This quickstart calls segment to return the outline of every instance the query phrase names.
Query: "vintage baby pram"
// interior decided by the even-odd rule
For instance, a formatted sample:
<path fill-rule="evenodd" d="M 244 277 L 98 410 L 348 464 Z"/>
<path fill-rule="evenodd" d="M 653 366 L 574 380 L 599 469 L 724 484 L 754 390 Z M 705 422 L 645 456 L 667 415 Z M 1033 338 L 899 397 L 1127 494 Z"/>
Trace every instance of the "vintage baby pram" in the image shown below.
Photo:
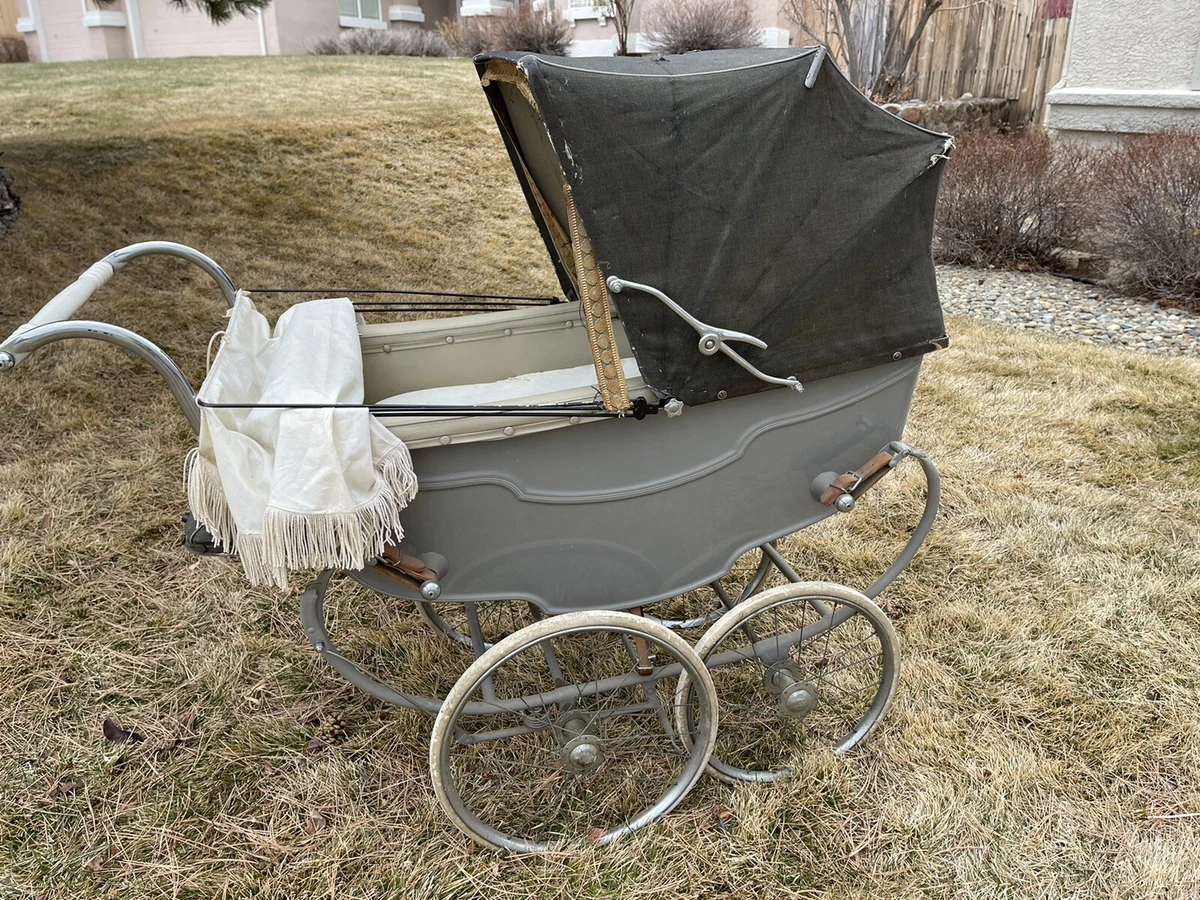
<path fill-rule="evenodd" d="M 678 804 L 706 769 L 726 781 L 769 781 L 788 773 L 788 760 L 810 747 L 852 748 L 880 722 L 896 689 L 898 647 L 893 627 L 872 600 L 909 564 L 935 519 L 939 490 L 933 463 L 900 440 L 923 353 L 946 345 L 929 248 L 935 200 L 949 140 L 885 114 L 847 83 L 822 51 L 789 49 L 698 53 L 671 57 L 568 59 L 500 53 L 476 59 L 482 85 L 567 299 L 497 310 L 460 294 L 437 308 L 471 315 L 360 325 L 366 398 L 373 412 L 410 446 L 421 489 L 404 514 L 404 541 L 349 577 L 390 597 L 413 602 L 436 634 L 472 648 L 474 660 L 444 697 L 413 696 L 382 682 L 335 649 L 322 608 L 334 571 L 325 571 L 299 597 L 306 638 L 333 668 L 370 695 L 435 716 L 429 757 L 435 791 L 451 820 L 481 844 L 538 851 L 579 841 L 601 844 L 648 823 Z M 777 547 L 778 539 L 855 505 L 856 498 L 910 455 L 919 461 L 928 482 L 926 508 L 898 558 L 866 591 L 802 580 Z M 193 427 L 201 420 L 194 388 L 162 351 L 133 332 L 103 323 L 67 320 L 130 259 L 158 252 L 182 257 L 210 273 L 232 306 L 235 286 L 216 262 L 184 246 L 154 241 L 119 250 L 93 266 L 0 346 L 0 368 L 12 368 L 40 346 L 68 337 L 107 340 L 143 358 L 163 376 Z M 497 632 L 486 625 L 487 609 L 518 605 L 529 624 Z M 184 543 L 196 553 L 217 553 L 204 527 L 188 519 Z M 391 299 L 356 304 L 373 317 L 414 308 Z M 733 590 L 722 579 L 748 553 L 753 571 Z"/>

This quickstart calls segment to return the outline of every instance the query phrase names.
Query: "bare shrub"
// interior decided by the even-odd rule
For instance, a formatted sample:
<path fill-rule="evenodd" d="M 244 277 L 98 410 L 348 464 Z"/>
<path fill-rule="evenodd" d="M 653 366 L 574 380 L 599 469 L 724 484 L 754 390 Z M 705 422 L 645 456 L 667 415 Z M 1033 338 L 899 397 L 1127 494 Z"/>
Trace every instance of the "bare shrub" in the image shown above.
<path fill-rule="evenodd" d="M 452 56 L 451 48 L 439 33 L 416 28 L 396 31 L 377 29 L 357 29 L 347 30 L 337 37 L 322 39 L 314 43 L 310 51 L 314 55 L 364 55 L 387 56 L 442 57 Z"/>
<path fill-rule="evenodd" d="M 1096 154 L 1078 145 L 1051 141 L 1042 133 L 1025 132 L 1007 135 L 969 134 L 960 136 L 946 170 L 936 221 L 935 252 L 940 261 L 1003 267 L 1060 266 L 1063 251 L 1078 250 L 1089 224 L 1089 167 Z"/>
<path fill-rule="evenodd" d="M 495 49 L 497 45 L 493 17 L 471 16 L 455 21 L 447 19 L 438 25 L 437 32 L 447 43 L 456 55 L 470 57 Z"/>
<path fill-rule="evenodd" d="M 496 49 L 517 50 L 552 55 L 565 56 L 571 42 L 570 24 L 564 19 L 556 17 L 551 12 L 533 11 L 525 5 L 517 10 L 498 19 L 497 34 L 502 45 Z"/>
<path fill-rule="evenodd" d="M 498 17 L 468 17 L 455 22 L 444 22 L 437 31 L 459 55 L 466 56 L 502 50 L 511 50 L 561 56 L 566 55 L 571 41 L 570 23 L 546 11 L 536 11 L 524 5 L 514 11 Z"/>
<path fill-rule="evenodd" d="M 1096 245 L 1099 252 L 1113 262 L 1109 278 L 1120 289 L 1200 309 L 1200 133 L 1166 132 L 1129 138 L 1121 147 L 1107 154 L 1098 172 Z"/>
<path fill-rule="evenodd" d="M 853 83 L 874 99 L 885 101 L 907 99 L 916 75 L 909 70 L 909 65 L 933 16 L 946 7 L 946 0 L 892 0 L 888 4 L 877 0 L 781 0 L 780 11 L 782 16 L 806 35 L 828 48 Z M 968 0 L 966 6 L 978 0 Z"/>
<path fill-rule="evenodd" d="M 654 50 L 665 53 L 683 53 L 693 51 L 756 47 L 761 45 L 761 32 L 754 26 L 753 15 L 745 0 L 665 0 L 646 13 L 646 23 L 649 33 L 649 44 Z"/>
<path fill-rule="evenodd" d="M 0 36 L 0 63 L 29 62 L 28 50 L 25 40 L 19 37 L 5 36 Z"/>

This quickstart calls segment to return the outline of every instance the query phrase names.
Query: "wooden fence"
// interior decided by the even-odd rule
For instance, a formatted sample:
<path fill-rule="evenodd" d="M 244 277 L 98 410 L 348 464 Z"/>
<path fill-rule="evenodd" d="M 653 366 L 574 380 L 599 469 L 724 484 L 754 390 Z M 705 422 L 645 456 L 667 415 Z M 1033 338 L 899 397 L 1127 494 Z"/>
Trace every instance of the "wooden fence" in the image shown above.
<path fill-rule="evenodd" d="M 17 34 L 16 28 L 16 24 L 18 17 L 18 0 L 0 0 L 0 36 L 12 36 Z"/>
<path fill-rule="evenodd" d="M 968 92 L 976 97 L 998 97 L 1010 100 L 1008 122 L 1014 126 L 1043 122 L 1045 95 L 1060 78 L 1066 50 L 1071 0 L 947 0 L 946 5 L 931 17 L 904 74 L 910 97 L 927 100 L 955 99 Z M 787 0 L 784 7 L 803 12 L 812 32 L 839 54 L 842 49 L 830 0 Z M 908 22 L 896 22 L 905 5 L 901 0 L 858 0 L 864 5 L 873 2 L 889 5 L 891 26 L 903 26 L 902 37 L 909 35 L 920 14 L 921 2 L 908 3 Z M 859 36 L 881 47 L 884 40 L 879 22 L 870 35 Z"/>
<path fill-rule="evenodd" d="M 1009 121 L 1013 126 L 1044 121 L 1045 96 L 1061 76 L 1067 43 L 1069 17 L 1047 18 L 1045 0 L 986 0 L 943 10 L 931 18 L 908 70 L 914 97 L 933 100 L 957 98 L 968 92 L 977 97 L 996 97 L 1009 99 Z"/>

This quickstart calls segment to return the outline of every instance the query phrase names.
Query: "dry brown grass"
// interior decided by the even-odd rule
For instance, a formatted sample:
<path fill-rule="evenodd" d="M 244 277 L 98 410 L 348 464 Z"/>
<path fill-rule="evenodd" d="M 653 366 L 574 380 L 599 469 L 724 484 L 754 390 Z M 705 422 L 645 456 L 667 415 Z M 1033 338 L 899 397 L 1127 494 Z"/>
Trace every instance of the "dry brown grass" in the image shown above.
<path fill-rule="evenodd" d="M 164 389 L 146 369 L 101 346 L 57 346 L 0 382 L 0 897 L 595 897 L 1197 897 L 1200 885 L 1200 365 L 1041 339 L 957 319 L 954 348 L 928 359 L 908 438 L 934 455 L 946 479 L 945 511 L 923 554 L 883 599 L 901 634 L 905 663 L 897 703 L 880 732 L 849 758 L 811 757 L 790 784 L 736 789 L 705 780 L 677 811 L 633 838 L 594 853 L 534 860 L 474 850 L 441 816 L 425 774 L 427 720 L 371 701 L 341 682 L 306 648 L 291 597 L 249 588 L 230 566 L 194 561 L 178 548 L 179 474 L 189 435 Z M 0 69 L 0 142 L 26 202 L 18 230 L 0 245 L 0 331 L 5 332 L 101 254 L 137 238 L 172 237 L 207 249 L 243 284 L 335 284 L 553 290 L 553 281 L 468 62 L 357 58 L 298 58 L 24 67 Z M 89 314 L 128 325 L 160 341 L 195 379 L 220 310 L 217 295 L 200 277 L 170 262 L 137 262 L 91 304 Z M 920 480 L 909 470 L 873 493 L 857 513 L 800 534 L 788 548 L 803 572 L 862 586 L 890 560 L 918 509 Z M 455 662 L 399 604 L 344 595 L 336 613 L 348 647 L 371 647 L 398 672 L 445 683 Z M 336 712 L 348 723 L 347 744 L 314 757 L 303 752 L 316 720 Z M 147 736 L 138 746 L 108 744 L 100 735 L 105 715 Z M 712 814 L 718 802 L 735 814 L 726 832 Z"/>

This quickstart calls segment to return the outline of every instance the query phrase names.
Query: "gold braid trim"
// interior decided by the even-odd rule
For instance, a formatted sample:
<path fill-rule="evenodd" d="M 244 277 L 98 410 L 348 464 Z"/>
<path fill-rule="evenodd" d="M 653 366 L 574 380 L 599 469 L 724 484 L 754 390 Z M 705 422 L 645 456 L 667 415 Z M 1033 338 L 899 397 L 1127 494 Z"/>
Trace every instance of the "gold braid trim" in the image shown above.
<path fill-rule="evenodd" d="M 598 266 L 592 244 L 581 223 L 569 185 L 564 185 L 572 243 L 575 250 L 576 278 L 588 336 L 598 377 L 598 384 L 605 410 L 620 411 L 629 409 L 631 402 L 624 376 L 612 321 L 611 299 Z"/>
<path fill-rule="evenodd" d="M 508 136 L 517 152 L 523 173 L 564 265 L 574 280 L 584 314 L 585 327 L 592 353 L 602 400 L 606 410 L 616 412 L 630 409 L 631 401 L 624 376 L 612 321 L 611 299 L 597 264 L 592 244 L 579 219 L 572 194 L 564 176 L 563 186 L 568 212 L 569 237 L 550 209 L 525 163 L 515 136 L 510 132 Z M 513 84 L 541 119 L 541 114 L 524 72 L 507 61 L 491 60 L 485 69 L 481 84 L 486 87 L 493 82 Z"/>
<path fill-rule="evenodd" d="M 525 174 L 541 214 L 547 226 L 554 244 L 569 274 L 574 275 L 576 264 L 573 247 L 566 233 L 546 202 L 527 168 Z M 526 168 L 522 159 L 522 169 Z"/>
<path fill-rule="evenodd" d="M 481 85 L 485 87 L 494 82 L 509 83 L 515 85 L 530 105 L 536 110 L 537 106 L 525 76 L 516 66 L 508 62 L 500 60 L 492 60 L 488 64 L 481 79 Z"/>
<path fill-rule="evenodd" d="M 574 278 L 576 265 L 571 243 L 563 227 L 549 207 L 525 163 L 516 136 L 509 131 L 506 123 L 501 119 L 502 125 L 505 129 L 513 146 L 518 150 L 516 154 L 528 184 L 555 246 L 569 274 Z M 515 85 L 534 111 L 540 118 L 540 111 L 529 87 L 527 79 L 517 67 L 504 61 L 492 60 L 486 68 L 480 83 L 485 87 L 493 82 L 509 83 Z"/>

